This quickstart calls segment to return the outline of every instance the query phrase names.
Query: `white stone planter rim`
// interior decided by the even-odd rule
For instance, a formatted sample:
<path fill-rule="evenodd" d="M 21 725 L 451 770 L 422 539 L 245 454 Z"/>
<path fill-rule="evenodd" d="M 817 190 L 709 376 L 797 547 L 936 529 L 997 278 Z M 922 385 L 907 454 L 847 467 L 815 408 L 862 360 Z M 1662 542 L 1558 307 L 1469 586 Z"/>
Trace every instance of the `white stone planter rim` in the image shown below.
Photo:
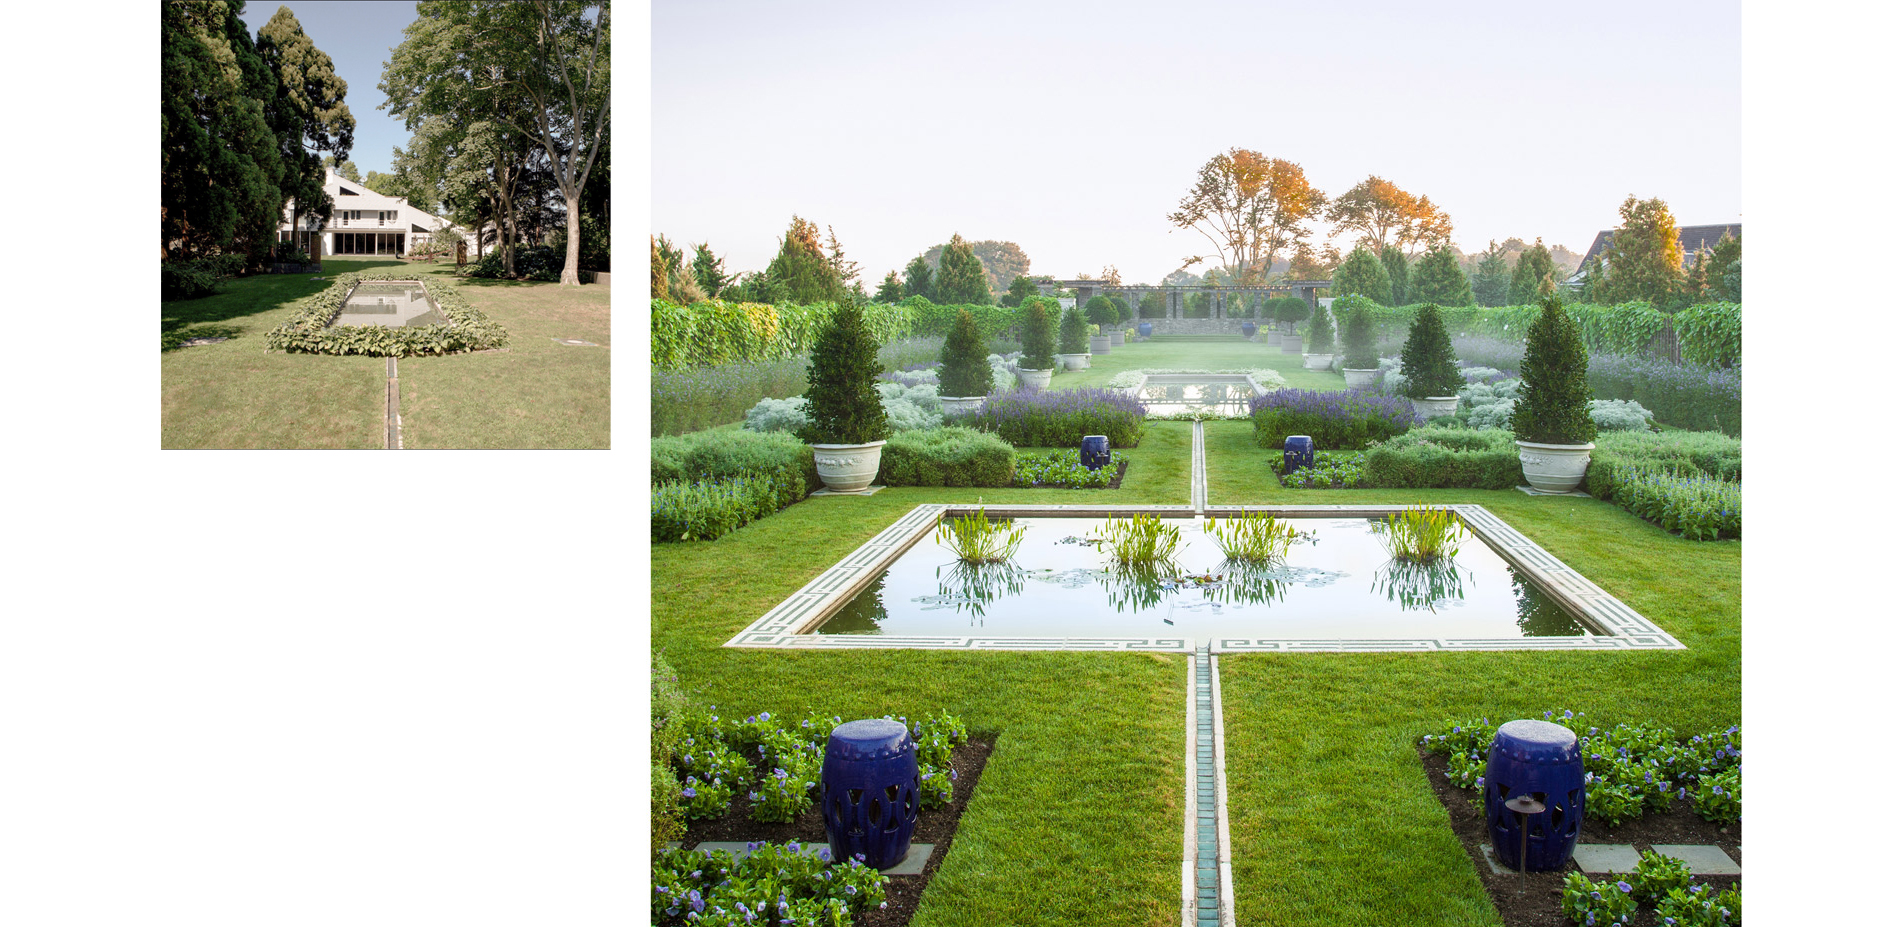
<path fill-rule="evenodd" d="M 1550 444 L 1515 440 L 1516 444 L 1521 447 L 1542 450 L 1574 450 L 1589 451 L 1595 448 L 1594 442 L 1582 444 Z"/>

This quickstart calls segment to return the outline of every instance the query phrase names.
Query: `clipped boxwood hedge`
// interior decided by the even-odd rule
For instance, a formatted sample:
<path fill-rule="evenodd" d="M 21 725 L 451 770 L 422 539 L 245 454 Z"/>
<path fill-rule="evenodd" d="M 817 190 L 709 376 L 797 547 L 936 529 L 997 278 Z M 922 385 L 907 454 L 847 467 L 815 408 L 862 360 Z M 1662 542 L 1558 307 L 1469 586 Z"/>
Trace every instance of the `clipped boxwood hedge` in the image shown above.
<path fill-rule="evenodd" d="M 1011 446 L 995 435 L 960 426 L 950 426 L 938 429 L 896 432 L 889 438 L 883 448 L 877 482 L 887 486 L 1001 487 L 1010 485 L 1014 477 L 1014 452 Z"/>
<path fill-rule="evenodd" d="M 471 306 L 452 285 L 421 276 L 421 284 L 449 323 L 424 326 L 330 326 L 341 311 L 349 294 L 359 282 L 418 280 L 416 275 L 385 272 L 340 273 L 330 287 L 301 301 L 290 320 L 267 334 L 267 349 L 298 353 L 382 356 L 438 355 L 499 348 L 508 342 L 505 329 Z"/>
<path fill-rule="evenodd" d="M 1510 432 L 1496 429 L 1478 430 L 1426 426 L 1386 440 L 1368 449 L 1358 486 L 1362 488 L 1448 488 L 1509 489 L 1523 483 L 1520 455 Z"/>

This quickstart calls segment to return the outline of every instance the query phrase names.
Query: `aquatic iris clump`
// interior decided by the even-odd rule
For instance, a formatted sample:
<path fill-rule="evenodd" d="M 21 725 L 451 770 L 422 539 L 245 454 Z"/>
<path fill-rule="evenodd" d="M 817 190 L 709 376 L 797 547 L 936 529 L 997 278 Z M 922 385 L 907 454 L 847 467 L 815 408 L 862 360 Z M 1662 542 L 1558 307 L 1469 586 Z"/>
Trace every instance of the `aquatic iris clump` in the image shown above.
<path fill-rule="evenodd" d="M 1291 525 L 1263 512 L 1247 512 L 1243 511 L 1239 517 L 1215 520 L 1211 518 L 1204 524 L 1204 532 L 1215 540 L 1228 560 L 1249 563 L 1263 563 L 1283 561 L 1291 545 L 1303 535 Z"/>
<path fill-rule="evenodd" d="M 1420 505 L 1385 517 L 1379 523 L 1383 528 L 1379 538 L 1392 556 L 1397 559 L 1423 563 L 1454 556 L 1466 532 L 1458 517 L 1448 509 L 1430 509 Z"/>
<path fill-rule="evenodd" d="M 983 509 L 979 508 L 975 513 L 940 522 L 937 537 L 938 543 L 957 554 L 960 561 L 973 564 L 996 563 L 1005 562 L 1014 555 L 1027 529 L 1020 527 L 1011 528 L 1008 521 L 990 522 Z"/>

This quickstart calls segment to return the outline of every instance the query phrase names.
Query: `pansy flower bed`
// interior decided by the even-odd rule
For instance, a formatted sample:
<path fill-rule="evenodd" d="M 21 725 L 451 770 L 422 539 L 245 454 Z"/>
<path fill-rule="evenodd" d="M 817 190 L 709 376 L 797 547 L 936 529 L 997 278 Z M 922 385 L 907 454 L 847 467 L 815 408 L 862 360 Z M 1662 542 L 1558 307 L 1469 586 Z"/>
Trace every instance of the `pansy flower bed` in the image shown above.
<path fill-rule="evenodd" d="M 1740 726 L 1679 738 L 1669 728 L 1629 721 L 1606 728 L 1588 724 L 1578 711 L 1551 711 L 1540 718 L 1576 731 L 1585 764 L 1586 794 L 1578 844 L 1626 844 L 1636 846 L 1643 859 L 1634 873 L 1590 876 L 1576 871 L 1528 873 L 1521 893 L 1518 873 L 1493 873 L 1482 852 L 1491 839 L 1484 821 L 1483 777 L 1490 741 L 1506 717 L 1454 720 L 1420 739 L 1418 749 L 1426 776 L 1506 924 L 1515 927 L 1627 925 L 1678 924 L 1740 924 L 1739 876 L 1702 875 L 1690 880 L 1687 871 L 1650 848 L 1671 845 L 1714 845 L 1741 863 L 1740 781 L 1741 737 Z"/>

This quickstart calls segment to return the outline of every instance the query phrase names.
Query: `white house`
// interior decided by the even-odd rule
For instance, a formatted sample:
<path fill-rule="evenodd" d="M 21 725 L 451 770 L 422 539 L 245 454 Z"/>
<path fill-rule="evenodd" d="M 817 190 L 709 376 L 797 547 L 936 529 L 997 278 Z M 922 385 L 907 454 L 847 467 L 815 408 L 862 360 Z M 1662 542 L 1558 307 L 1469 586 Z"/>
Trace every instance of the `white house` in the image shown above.
<path fill-rule="evenodd" d="M 313 255 L 375 254 L 402 255 L 437 235 L 459 236 L 473 247 L 475 242 L 471 233 L 409 204 L 405 198 L 386 196 L 326 169 L 325 188 L 335 202 L 331 221 L 322 224 L 316 216 L 305 213 L 293 227 L 293 205 L 287 206 L 280 229 L 280 241 L 295 241 L 305 253 Z"/>

